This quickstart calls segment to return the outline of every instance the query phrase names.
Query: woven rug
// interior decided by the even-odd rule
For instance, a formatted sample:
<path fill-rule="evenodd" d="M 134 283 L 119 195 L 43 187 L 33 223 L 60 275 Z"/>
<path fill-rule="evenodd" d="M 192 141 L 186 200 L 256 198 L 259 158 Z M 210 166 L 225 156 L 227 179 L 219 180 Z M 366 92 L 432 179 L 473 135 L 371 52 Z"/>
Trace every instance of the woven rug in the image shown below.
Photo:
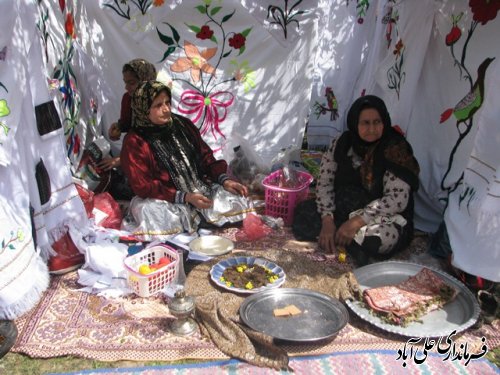
<path fill-rule="evenodd" d="M 190 359 L 199 360 L 230 359 L 218 349 L 212 342 L 196 334 L 187 338 L 172 335 L 168 329 L 168 324 L 174 318 L 168 313 L 167 302 L 162 297 L 142 298 L 132 296 L 116 299 L 108 299 L 78 291 L 77 273 L 73 272 L 62 276 L 52 278 L 51 285 L 35 308 L 16 321 L 19 334 L 12 351 L 39 358 L 50 358 L 59 356 L 70 355 L 103 361 L 131 360 L 142 361 L 169 361 Z M 350 323 L 331 341 L 305 345 L 287 345 L 283 348 L 292 356 L 314 355 L 365 350 L 398 350 L 404 346 L 406 339 L 386 332 L 372 326 L 351 314 Z M 236 244 L 236 249 L 253 250 L 281 249 L 304 252 L 314 259 L 325 264 L 338 261 L 334 258 L 313 252 L 316 244 L 295 241 L 289 230 L 275 232 L 264 240 L 255 242 L 240 242 Z M 479 330 L 469 330 L 457 338 L 457 343 L 466 341 L 471 351 L 476 350 L 484 343 L 480 340 L 485 337 L 489 350 L 500 346 L 500 321 L 496 320 L 493 325 L 483 325 Z M 420 252 L 426 249 L 427 237 L 416 237 L 413 243 L 411 252 Z M 220 233 L 233 240 L 237 229 L 229 228 Z M 348 262 L 337 266 L 350 270 L 351 266 Z"/>
<path fill-rule="evenodd" d="M 429 354 L 421 364 L 417 364 L 410 360 L 402 361 L 397 352 L 391 351 L 368 351 L 362 352 L 337 353 L 326 355 L 294 358 L 289 362 L 294 374 L 333 374 L 338 375 L 359 373 L 370 374 L 390 374 L 405 373 L 417 375 L 422 374 L 472 374 L 483 375 L 496 374 L 500 372 L 491 362 L 482 358 L 474 361 L 470 361 L 466 367 L 465 362 L 445 360 L 440 356 Z M 113 369 L 87 370 L 79 372 L 65 373 L 69 375 L 83 374 L 90 375 L 110 375 L 114 374 L 129 375 L 155 375 L 174 374 L 179 375 L 230 374 L 234 375 L 243 374 L 260 374 L 264 375 L 279 374 L 288 374 L 293 372 L 280 371 L 252 366 L 248 364 L 234 360 L 229 360 L 197 364 L 157 366 Z"/>

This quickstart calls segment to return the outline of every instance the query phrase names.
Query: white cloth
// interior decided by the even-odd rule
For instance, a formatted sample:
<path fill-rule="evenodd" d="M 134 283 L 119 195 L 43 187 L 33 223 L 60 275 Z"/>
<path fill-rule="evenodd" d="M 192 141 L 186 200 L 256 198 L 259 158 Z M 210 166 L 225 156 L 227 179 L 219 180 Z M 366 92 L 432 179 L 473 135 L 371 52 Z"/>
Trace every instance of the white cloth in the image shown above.
<path fill-rule="evenodd" d="M 453 252 L 452 265 L 469 273 L 500 283 L 500 180 L 499 176 L 500 166 L 500 133 L 498 129 L 500 114 L 499 101 L 500 103 L 500 62 L 496 60 L 491 68 L 490 82 L 485 91 L 485 99 L 482 110 L 475 120 L 475 124 L 478 128 L 473 149 L 470 155 L 464 175 L 463 185 L 451 194 L 449 203 L 445 216 L 445 220 Z"/>

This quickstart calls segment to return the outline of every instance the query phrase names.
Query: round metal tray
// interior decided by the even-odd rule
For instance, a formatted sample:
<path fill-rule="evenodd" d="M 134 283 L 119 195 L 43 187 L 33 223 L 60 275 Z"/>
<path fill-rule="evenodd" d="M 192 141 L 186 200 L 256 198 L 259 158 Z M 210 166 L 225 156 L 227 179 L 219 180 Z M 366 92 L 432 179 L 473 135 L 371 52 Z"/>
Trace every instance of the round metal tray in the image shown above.
<path fill-rule="evenodd" d="M 264 291 L 246 298 L 240 307 L 240 319 L 251 328 L 277 339 L 296 342 L 312 342 L 330 338 L 336 335 L 348 322 L 348 311 L 341 302 L 327 295 L 306 289 L 294 288 L 283 288 Z M 273 309 L 282 308 L 288 305 L 294 305 L 303 312 L 295 316 L 281 317 L 274 317 Z"/>
<path fill-rule="evenodd" d="M 441 271 L 428 267 L 440 277 L 447 284 L 455 289 L 458 293 L 454 300 L 448 303 L 441 308 L 430 312 L 421 318 L 421 322 L 415 321 L 404 327 L 387 323 L 373 313 L 359 301 L 345 301 L 352 311 L 364 320 L 383 330 L 409 337 L 419 338 L 430 337 L 440 337 L 447 336 L 455 330 L 458 333 L 470 327 L 478 320 L 480 308 L 474 296 L 465 285 L 453 277 Z M 419 272 L 424 266 L 419 264 L 397 261 L 386 261 L 372 264 L 356 269 L 353 272 L 360 286 L 361 290 L 400 283 Z"/>
<path fill-rule="evenodd" d="M 205 255 L 210 256 L 216 256 L 225 254 L 231 252 L 234 248 L 234 243 L 230 240 L 224 237 L 220 236 L 212 235 L 203 236 L 193 239 L 189 244 L 190 250 L 196 253 Z"/>

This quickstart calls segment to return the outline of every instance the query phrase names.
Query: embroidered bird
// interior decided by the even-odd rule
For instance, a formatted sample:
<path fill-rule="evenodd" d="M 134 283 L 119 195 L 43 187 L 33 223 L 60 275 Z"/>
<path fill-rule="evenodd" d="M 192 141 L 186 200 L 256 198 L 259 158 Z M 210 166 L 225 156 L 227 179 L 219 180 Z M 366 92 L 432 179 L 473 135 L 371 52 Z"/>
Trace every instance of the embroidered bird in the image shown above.
<path fill-rule="evenodd" d="M 338 103 L 333 91 L 331 87 L 326 87 L 325 94 L 327 101 L 328 110 L 331 112 L 330 119 L 332 121 L 336 120 L 338 116 Z"/>
<path fill-rule="evenodd" d="M 440 123 L 445 122 L 453 114 L 457 120 L 457 126 L 471 118 L 480 108 L 484 100 L 484 82 L 486 70 L 491 63 L 496 58 L 486 58 L 479 66 L 477 70 L 477 78 L 472 87 L 472 88 L 458 104 L 454 108 L 450 108 L 446 110 L 441 114 Z"/>

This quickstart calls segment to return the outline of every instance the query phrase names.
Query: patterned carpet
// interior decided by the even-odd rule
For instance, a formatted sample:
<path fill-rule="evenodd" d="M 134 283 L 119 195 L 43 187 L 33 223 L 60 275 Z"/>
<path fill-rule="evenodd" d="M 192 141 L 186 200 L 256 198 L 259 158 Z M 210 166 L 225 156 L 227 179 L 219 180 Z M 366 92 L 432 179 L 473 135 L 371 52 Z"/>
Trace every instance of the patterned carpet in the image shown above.
<path fill-rule="evenodd" d="M 77 274 L 73 272 L 63 276 L 53 277 L 49 288 L 40 302 L 33 310 L 16 321 L 19 333 L 17 341 L 12 351 L 38 358 L 47 358 L 70 355 L 103 361 L 132 360 L 142 361 L 207 360 L 228 360 L 227 356 L 215 347 L 213 343 L 197 334 L 188 338 L 171 335 L 167 327 L 172 318 L 162 297 L 142 298 L 132 296 L 112 300 L 78 291 Z M 371 350 L 389 350 L 396 351 L 403 348 L 406 339 L 383 331 L 368 324 L 351 314 L 349 324 L 332 340 L 320 343 L 282 346 L 292 357 Z M 237 249 L 265 250 L 275 248 L 308 253 L 314 251 L 314 244 L 295 241 L 288 229 L 274 233 L 262 241 L 249 243 L 241 242 L 236 244 Z M 481 339 L 485 336 L 489 350 L 500 346 L 500 323 L 497 319 L 492 326 L 486 325 L 476 330 L 469 330 L 457 338 L 457 343 L 467 343 L 471 352 L 477 352 L 483 343 Z M 421 236 L 414 239 L 410 252 L 421 252 L 426 248 L 427 237 Z M 326 265 L 337 262 L 334 258 L 315 253 L 307 255 Z M 237 229 L 229 228 L 222 233 L 233 240 Z M 394 367 L 401 368 L 401 364 L 393 360 Z M 350 269 L 350 263 L 338 265 Z M 350 357 L 343 357 L 348 364 Z M 297 364 L 306 363 L 298 359 Z M 365 361 L 372 361 L 368 355 Z"/>
<path fill-rule="evenodd" d="M 361 352 L 336 353 L 327 355 L 293 358 L 290 362 L 291 371 L 280 371 L 252 366 L 235 360 L 209 362 L 197 364 L 111 369 L 88 370 L 79 372 L 66 373 L 70 375 L 82 374 L 89 375 L 110 375 L 114 374 L 129 375 L 161 375 L 172 374 L 181 375 L 230 374 L 234 375 L 241 374 L 257 374 L 261 375 L 282 374 L 331 374 L 340 375 L 357 373 L 362 369 L 363 374 L 395 374 L 399 373 L 412 374 L 460 374 L 481 375 L 498 374 L 499 370 L 487 360 L 481 359 L 471 361 L 465 366 L 464 362 L 457 362 L 443 359 L 443 357 L 436 355 L 429 355 L 421 364 L 417 364 L 412 361 L 403 361 L 398 358 L 398 353 L 393 351 L 369 351 Z"/>

